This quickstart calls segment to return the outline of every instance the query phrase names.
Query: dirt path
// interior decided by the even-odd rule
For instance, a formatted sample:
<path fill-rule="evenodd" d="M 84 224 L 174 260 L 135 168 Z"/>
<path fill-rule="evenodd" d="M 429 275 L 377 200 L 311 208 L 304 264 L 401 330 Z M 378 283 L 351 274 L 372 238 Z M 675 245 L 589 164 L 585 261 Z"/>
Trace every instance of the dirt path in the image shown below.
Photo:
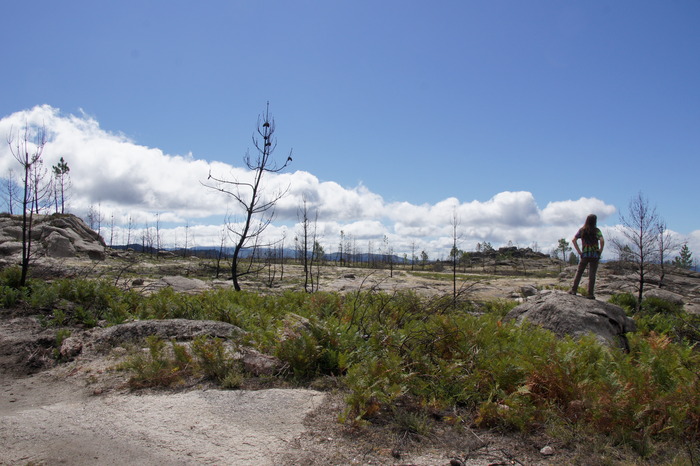
<path fill-rule="evenodd" d="M 261 465 L 274 464 L 305 431 L 303 419 L 323 402 L 325 395 L 317 391 L 276 389 L 253 391 L 200 390 L 181 393 L 134 395 L 120 393 L 92 396 L 87 389 L 67 381 L 41 374 L 26 378 L 10 380 L 5 378 L 0 386 L 0 464 L 71 464 L 78 465 L 97 464 L 106 465 L 140 464 L 144 465 L 167 464 L 175 465 L 196 464 Z"/>

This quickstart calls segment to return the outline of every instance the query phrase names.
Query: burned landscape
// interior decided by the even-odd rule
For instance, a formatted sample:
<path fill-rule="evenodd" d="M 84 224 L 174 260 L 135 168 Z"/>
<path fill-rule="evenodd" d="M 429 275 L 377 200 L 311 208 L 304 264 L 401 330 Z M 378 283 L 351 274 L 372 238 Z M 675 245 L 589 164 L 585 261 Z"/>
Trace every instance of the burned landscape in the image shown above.
<path fill-rule="evenodd" d="M 696 460 L 694 410 L 677 426 L 662 410 L 673 405 L 672 397 L 654 401 L 659 415 L 639 424 L 625 440 L 623 426 L 612 427 L 602 436 L 589 429 L 599 421 L 585 413 L 599 409 L 583 385 L 563 388 L 554 368 L 517 368 L 519 361 L 536 361 L 547 353 L 556 361 L 562 349 L 552 335 L 565 326 L 577 325 L 582 343 L 564 342 L 575 366 L 579 351 L 591 357 L 607 350 L 620 365 L 628 357 L 614 335 L 629 337 L 632 355 L 661 350 L 653 358 L 679 358 L 680 345 L 687 348 L 682 365 L 695 364 L 700 282 L 698 273 L 675 270 L 667 272 L 663 288 L 649 282 L 647 294 L 658 310 L 677 317 L 676 328 L 663 327 L 651 318 L 611 304 L 635 290 L 634 266 L 618 263 L 604 264 L 599 272 L 598 300 L 567 296 L 574 268 L 543 255 L 511 254 L 509 259 L 475 264 L 454 274 L 443 267 L 396 266 L 392 268 L 342 267 L 330 261 L 317 268 L 317 290 L 303 293 L 303 268 L 297 263 L 276 264 L 275 282 L 264 269 L 242 281 L 245 291 L 235 292 L 224 276 L 215 280 L 213 259 L 112 250 L 92 244 L 86 251 L 42 256 L 33 266 L 32 295 L 11 292 L 12 264 L 4 267 L 4 304 L 0 326 L 1 413 L 4 463 L 116 464 L 134 460 L 144 464 L 486 464 L 503 463 L 542 464 Z M 481 369 L 465 357 L 462 338 L 468 338 L 472 359 L 492 350 L 487 342 L 519 340 L 519 345 L 535 344 L 527 335 L 540 341 L 520 356 L 506 352 L 493 361 L 513 360 L 513 369 L 481 373 L 479 384 L 513 371 L 514 392 L 497 388 L 479 402 L 480 386 L 470 386 Z M 520 303 L 535 305 L 540 301 L 560 314 L 537 322 L 554 333 L 507 321 L 511 310 Z M 585 335 L 613 322 L 612 311 L 633 322 L 613 324 L 610 336 L 588 341 Z M 697 373 L 664 382 L 676 386 L 697 387 Z M 391 359 L 403 353 L 404 360 L 359 359 L 354 351 L 375 352 Z M 551 419 L 550 409 L 557 406 L 575 410 Z M 440 364 L 433 369 L 412 348 L 435 360 Z M 571 377 L 581 369 L 558 367 Z M 524 402 L 547 416 L 524 410 Z M 676 312 L 658 303 L 672 303 Z"/>

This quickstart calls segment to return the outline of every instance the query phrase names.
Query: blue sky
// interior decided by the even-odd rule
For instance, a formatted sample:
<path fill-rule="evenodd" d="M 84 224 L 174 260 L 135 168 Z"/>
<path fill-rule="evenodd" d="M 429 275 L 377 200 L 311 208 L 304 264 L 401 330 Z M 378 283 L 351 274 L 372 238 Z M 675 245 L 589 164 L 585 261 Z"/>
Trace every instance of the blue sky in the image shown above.
<path fill-rule="evenodd" d="M 481 239 L 503 244 L 509 237 L 521 246 L 537 241 L 544 249 L 559 237 L 570 237 L 594 205 L 603 225 L 613 228 L 629 200 L 641 190 L 678 235 L 700 251 L 700 227 L 697 186 L 700 165 L 700 1 L 411 1 L 271 1 L 49 1 L 13 2 L 3 6 L 2 61 L 0 116 L 7 119 L 45 104 L 58 122 L 80 121 L 105 137 L 119 137 L 124 144 L 160 150 L 165 159 L 177 157 L 239 167 L 266 101 L 277 121 L 278 156 L 282 161 L 293 147 L 292 181 L 327 197 L 318 202 L 330 242 L 333 229 L 367 227 L 373 234 L 424 238 L 426 248 L 441 250 L 440 232 L 428 232 L 418 219 L 430 212 L 433 223 L 444 223 L 445 211 L 462 206 L 465 249 Z M 65 153 L 66 160 L 74 159 L 75 210 L 94 202 L 123 213 L 139 205 L 138 198 L 127 203 L 76 179 L 78 155 Z M 370 205 L 366 195 L 395 212 L 403 205 L 416 220 L 402 222 L 384 214 L 366 214 L 347 206 L 347 196 L 355 196 L 359 206 Z M 183 210 L 141 199 L 141 212 L 172 212 L 173 226 L 186 217 L 203 224 L 215 222 L 209 216 L 192 214 L 200 203 Z M 573 219 L 552 221 L 546 209 L 570 207 Z M 473 218 L 469 209 L 492 212 Z M 294 216 L 289 205 L 287 222 Z"/>

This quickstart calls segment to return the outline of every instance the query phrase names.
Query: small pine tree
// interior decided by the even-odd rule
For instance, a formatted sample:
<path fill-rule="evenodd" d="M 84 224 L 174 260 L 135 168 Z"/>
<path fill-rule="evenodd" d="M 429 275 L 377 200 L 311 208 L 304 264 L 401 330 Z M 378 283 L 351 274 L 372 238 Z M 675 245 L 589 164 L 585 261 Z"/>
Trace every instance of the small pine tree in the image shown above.
<path fill-rule="evenodd" d="M 70 168 L 62 156 L 57 165 L 51 167 L 56 181 L 55 191 L 55 202 L 56 212 L 59 213 L 59 205 L 60 207 L 60 213 L 65 214 L 66 192 L 69 182 L 69 176 Z"/>
<path fill-rule="evenodd" d="M 561 257 L 563 261 L 566 261 L 567 257 L 567 252 L 571 251 L 572 249 L 567 240 L 563 238 L 562 238 L 558 240 L 558 244 L 557 251 L 561 253 Z"/>
<path fill-rule="evenodd" d="M 685 269 L 689 269 L 692 268 L 693 261 L 692 257 L 692 253 L 689 248 L 687 244 L 684 244 L 681 249 L 678 256 L 674 259 L 673 264 L 674 266 Z"/>

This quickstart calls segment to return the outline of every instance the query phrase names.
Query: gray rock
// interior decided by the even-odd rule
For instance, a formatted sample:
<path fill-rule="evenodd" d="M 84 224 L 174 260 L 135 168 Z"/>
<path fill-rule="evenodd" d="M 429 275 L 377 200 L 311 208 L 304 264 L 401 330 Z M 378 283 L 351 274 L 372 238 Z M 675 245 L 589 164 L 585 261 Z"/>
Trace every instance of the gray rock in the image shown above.
<path fill-rule="evenodd" d="M 532 285 L 525 285 L 527 286 L 522 286 L 520 289 L 520 293 L 523 297 L 527 297 L 534 296 L 538 293 L 538 291 L 536 287 Z"/>
<path fill-rule="evenodd" d="M 554 455 L 554 450 L 551 446 L 547 445 L 540 450 L 540 453 L 545 456 L 550 456 Z"/>
<path fill-rule="evenodd" d="M 104 260 L 106 256 L 105 251 L 106 246 L 99 234 L 92 230 L 79 218 L 73 215 L 55 215 L 35 215 L 31 234 L 33 251 L 39 256 L 46 256 L 59 258 L 81 256 L 85 256 L 93 260 Z M 0 214 L 0 254 L 9 256 L 19 255 L 22 249 L 22 217 L 18 215 Z"/>
<path fill-rule="evenodd" d="M 200 291 L 208 288 L 208 285 L 204 281 L 197 279 L 193 279 L 180 276 L 165 276 L 160 281 L 162 285 L 171 287 L 174 291 L 179 292 Z"/>
<path fill-rule="evenodd" d="M 559 336 L 571 335 L 578 338 L 592 333 L 600 342 L 608 345 L 627 349 L 627 343 L 625 333 L 635 331 L 636 325 L 633 319 L 629 318 L 621 307 L 602 301 L 592 300 L 562 292 L 541 293 L 513 309 L 505 316 L 504 321 L 514 320 L 519 323 L 528 322 L 550 330 Z"/>
<path fill-rule="evenodd" d="M 273 375 L 277 374 L 283 368 L 283 363 L 278 358 L 264 354 L 252 348 L 241 348 L 242 362 L 245 370 L 250 373 L 256 376 Z"/>
<path fill-rule="evenodd" d="M 50 257 L 62 258 L 69 257 L 73 257 L 77 254 L 75 248 L 68 237 L 62 235 L 56 231 L 52 231 L 46 239 L 45 242 L 46 255 Z"/>
<path fill-rule="evenodd" d="M 15 255 L 15 254 L 19 255 L 22 250 L 22 246 L 21 242 L 13 241 L 9 241 L 0 243 L 0 255 L 7 256 Z"/>
<path fill-rule="evenodd" d="M 289 339 L 298 338 L 303 334 L 310 332 L 312 327 L 309 319 L 294 313 L 289 313 L 284 318 L 281 326 L 278 332 L 281 341 L 285 341 Z"/>
<path fill-rule="evenodd" d="M 677 305 L 684 305 L 684 298 L 680 295 L 667 290 L 660 289 L 656 288 L 652 288 L 644 292 L 644 297 L 654 297 L 665 300 Z"/>
<path fill-rule="evenodd" d="M 0 236 L 0 241 L 21 241 L 22 235 L 22 230 L 21 225 L 16 220 L 22 218 L 17 216 L 17 219 L 8 215 L 0 221 L 0 229 L 2 230 L 2 234 Z"/>
<path fill-rule="evenodd" d="M 77 338 L 73 337 L 68 337 L 63 340 L 59 351 L 62 358 L 67 360 L 75 357 L 80 354 L 83 348 L 83 344 L 81 340 Z"/>
<path fill-rule="evenodd" d="M 201 335 L 206 335 L 225 339 L 241 335 L 244 331 L 238 327 L 228 323 L 216 321 L 202 320 L 168 319 L 166 320 L 158 320 L 136 321 L 96 330 L 95 343 L 99 345 L 103 344 L 112 346 L 127 342 L 137 342 L 151 335 L 157 336 L 164 339 L 189 340 Z"/>

